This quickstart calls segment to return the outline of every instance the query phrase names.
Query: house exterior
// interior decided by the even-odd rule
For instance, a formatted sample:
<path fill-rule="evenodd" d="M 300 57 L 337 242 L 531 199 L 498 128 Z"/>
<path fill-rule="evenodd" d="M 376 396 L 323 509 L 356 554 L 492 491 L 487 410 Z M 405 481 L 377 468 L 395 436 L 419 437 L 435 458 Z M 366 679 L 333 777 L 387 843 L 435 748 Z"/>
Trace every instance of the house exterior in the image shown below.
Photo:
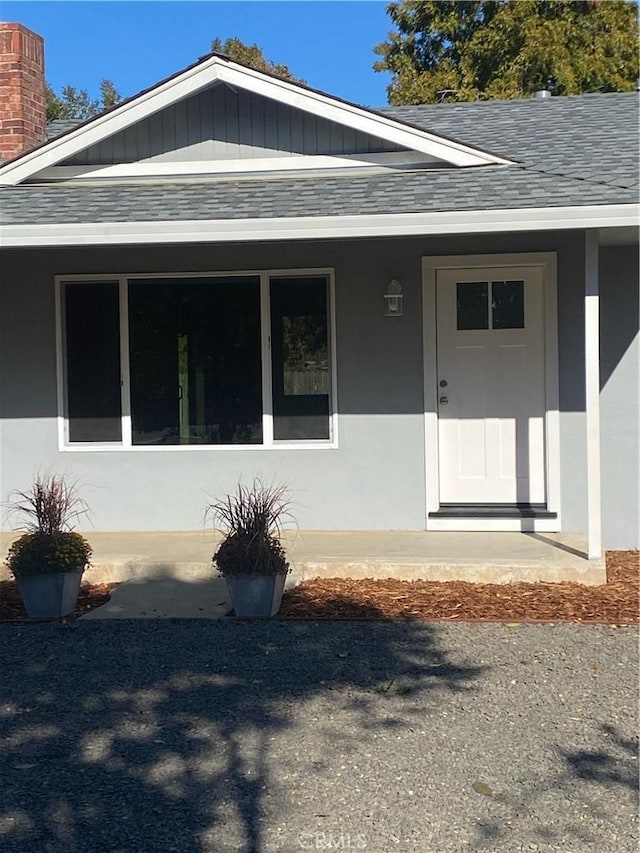
<path fill-rule="evenodd" d="M 638 258 L 638 96 L 636 92 L 393 108 L 373 111 L 261 73 L 213 54 L 80 126 L 50 128 L 45 142 L 37 94 L 43 82 L 38 36 L 17 25 L 1 25 L 0 39 L 10 34 L 12 85 L 28 107 L 9 125 L 19 147 L 0 168 L 0 483 L 3 496 L 29 483 L 37 469 L 62 470 L 85 485 L 95 528 L 105 530 L 186 530 L 200 527 L 205 503 L 255 477 L 290 485 L 300 528 L 323 530 L 518 530 L 588 534 L 589 555 L 640 546 L 640 370 Z M 7 64 L 0 61 L 0 90 Z"/>

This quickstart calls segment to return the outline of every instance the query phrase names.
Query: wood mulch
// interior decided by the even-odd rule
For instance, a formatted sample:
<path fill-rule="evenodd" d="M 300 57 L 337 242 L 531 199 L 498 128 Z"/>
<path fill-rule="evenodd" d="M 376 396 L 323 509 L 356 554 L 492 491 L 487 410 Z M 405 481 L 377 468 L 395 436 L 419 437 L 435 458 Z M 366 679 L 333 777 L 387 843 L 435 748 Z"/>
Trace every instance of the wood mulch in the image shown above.
<path fill-rule="evenodd" d="M 607 552 L 607 584 L 591 588 L 575 583 L 514 583 L 505 585 L 426 581 L 322 579 L 306 581 L 285 594 L 278 619 L 366 619 L 373 620 L 414 619 L 451 621 L 570 622 L 634 625 L 640 623 L 640 551 Z M 15 581 L 0 581 L 0 622 L 20 622 L 28 620 Z M 83 584 L 74 616 L 79 616 L 107 602 L 116 584 Z"/>
<path fill-rule="evenodd" d="M 608 552 L 606 556 L 607 581 L 605 585 L 593 587 L 572 583 L 514 583 L 505 585 L 458 582 L 403 581 L 394 579 L 378 580 L 316 579 L 304 582 L 285 594 L 279 619 L 414 619 L 454 621 L 557 622 L 605 623 L 619 625 L 639 624 L 640 618 L 640 551 Z"/>

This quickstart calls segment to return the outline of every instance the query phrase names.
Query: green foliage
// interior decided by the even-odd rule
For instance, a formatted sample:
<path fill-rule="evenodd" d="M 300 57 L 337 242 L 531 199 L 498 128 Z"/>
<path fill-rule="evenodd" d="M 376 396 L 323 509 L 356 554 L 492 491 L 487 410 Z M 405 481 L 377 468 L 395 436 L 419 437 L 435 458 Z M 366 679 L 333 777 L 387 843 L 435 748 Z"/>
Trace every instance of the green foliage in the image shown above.
<path fill-rule="evenodd" d="M 60 95 L 56 94 L 50 85 L 46 85 L 46 108 L 47 122 L 57 119 L 74 120 L 82 121 L 90 118 L 119 103 L 123 100 L 112 81 L 103 79 L 100 84 L 100 99 L 92 99 L 86 89 L 78 89 L 72 86 L 66 86 L 62 88 Z"/>
<path fill-rule="evenodd" d="M 75 572 L 82 571 L 88 566 L 92 551 L 88 541 L 78 533 L 69 531 L 58 531 L 51 534 L 39 532 L 26 533 L 10 546 L 7 559 L 8 567 L 15 577 L 24 577 L 57 572 Z"/>
<path fill-rule="evenodd" d="M 451 97 L 463 101 L 485 98 L 520 98 L 549 87 L 558 95 L 598 91 L 626 91 L 635 89 L 639 72 L 638 49 L 638 3 L 624 0 L 582 0 L 574 2 L 567 0 L 494 0 L 478 2 L 439 0 L 404 0 L 389 4 L 387 11 L 397 29 L 389 34 L 389 40 L 377 46 L 374 51 L 382 58 L 373 66 L 376 71 L 392 71 L 393 78 L 388 90 L 390 103 L 397 105 L 435 102 Z"/>
<path fill-rule="evenodd" d="M 224 576 L 235 576 L 253 574 L 269 576 L 284 574 L 288 572 L 289 567 L 283 547 L 279 540 L 272 536 L 263 536 L 251 537 L 246 534 L 234 534 L 224 539 L 213 557 L 213 563 Z"/>
<path fill-rule="evenodd" d="M 231 37 L 223 41 L 216 37 L 211 44 L 211 51 L 224 54 L 234 61 L 249 66 L 253 69 L 271 74 L 293 83 L 306 84 L 305 80 L 295 77 L 290 71 L 286 65 L 275 63 L 265 57 L 262 50 L 257 44 L 247 45 L 236 37 Z"/>
<path fill-rule="evenodd" d="M 100 83 L 100 98 L 102 109 L 108 109 L 120 103 L 123 99 L 121 95 L 117 90 L 112 81 L 103 78 Z"/>
<path fill-rule="evenodd" d="M 89 543 L 79 534 L 72 531 L 72 522 L 88 510 L 85 502 L 79 497 L 76 482 L 67 482 L 63 476 L 49 475 L 39 475 L 28 492 L 17 491 L 13 493 L 14 500 L 8 504 L 9 515 L 18 515 L 22 520 L 22 528 L 28 531 L 10 546 L 7 561 L 10 571 L 17 577 L 21 577 L 56 572 L 71 572 L 83 570 L 88 564 L 92 552 Z"/>
<path fill-rule="evenodd" d="M 98 98 L 92 98 L 86 89 L 79 89 L 70 85 L 63 87 L 60 93 L 56 93 L 50 85 L 46 85 L 46 114 L 47 122 L 58 119 L 84 121 L 120 103 L 124 99 L 110 79 L 103 79 L 100 84 L 100 93 Z M 304 80 L 294 76 L 286 65 L 276 63 L 266 58 L 257 44 L 247 45 L 234 36 L 223 41 L 217 37 L 211 44 L 211 51 L 227 55 L 230 59 L 294 83 L 305 84 Z"/>
<path fill-rule="evenodd" d="M 205 517 L 212 516 L 216 528 L 222 532 L 225 538 L 214 555 L 212 562 L 224 576 L 250 574 L 274 575 L 287 573 L 289 567 L 284 550 L 279 540 L 284 521 L 291 518 L 286 488 L 265 486 L 261 481 L 255 479 L 251 487 L 239 484 L 235 494 L 229 495 L 207 507 Z"/>

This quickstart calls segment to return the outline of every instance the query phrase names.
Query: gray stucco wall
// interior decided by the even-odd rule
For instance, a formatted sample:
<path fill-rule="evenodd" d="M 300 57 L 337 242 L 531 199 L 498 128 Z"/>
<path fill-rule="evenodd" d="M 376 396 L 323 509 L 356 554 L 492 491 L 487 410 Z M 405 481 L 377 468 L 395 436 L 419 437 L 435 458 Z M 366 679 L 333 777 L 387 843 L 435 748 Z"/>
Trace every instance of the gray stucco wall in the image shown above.
<path fill-rule="evenodd" d="M 563 530 L 585 531 L 586 507 L 583 328 L 583 236 L 579 232 L 468 238 L 427 238 L 282 244 L 45 250 L 4 252 L 0 293 L 0 497 L 4 500 L 10 490 L 27 486 L 38 468 L 65 472 L 82 482 L 95 529 L 197 529 L 207 500 L 233 489 L 240 477 L 289 483 L 301 529 L 424 529 L 425 517 L 425 487 L 422 355 L 421 260 L 424 255 L 544 251 L 558 251 Z M 339 447 L 335 449 L 299 449 L 185 450 L 93 452 L 59 452 L 57 448 L 54 297 L 54 274 L 193 271 L 334 266 L 336 281 Z M 637 348 L 619 360 L 615 349 L 606 351 L 612 375 L 605 386 L 607 412 L 615 409 L 638 360 Z M 627 515 L 633 507 L 616 507 L 614 520 L 605 511 L 605 535 L 619 547 L 630 547 L 634 524 Z M 405 294 L 405 317 L 385 320 L 382 295 L 391 277 L 401 278 Z M 622 449 L 610 448 L 612 467 L 625 465 Z M 629 442 L 637 425 L 637 406 L 627 414 L 636 421 L 624 427 Z M 632 271 L 628 273 L 623 306 L 633 297 Z M 606 311 L 617 313 L 618 307 L 606 301 Z M 611 416 L 602 421 L 610 429 Z"/>
<path fill-rule="evenodd" d="M 603 522 L 603 538 L 608 548 L 624 549 L 640 546 L 640 317 L 638 247 L 634 246 L 600 248 L 601 356 L 601 443 Z"/>

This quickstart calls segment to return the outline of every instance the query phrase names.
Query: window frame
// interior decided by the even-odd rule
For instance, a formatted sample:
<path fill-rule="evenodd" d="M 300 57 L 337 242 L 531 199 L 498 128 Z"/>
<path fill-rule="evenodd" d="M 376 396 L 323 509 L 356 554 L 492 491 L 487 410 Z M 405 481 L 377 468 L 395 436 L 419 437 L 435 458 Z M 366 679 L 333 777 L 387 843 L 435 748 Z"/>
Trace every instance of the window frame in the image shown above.
<path fill-rule="evenodd" d="M 335 301 L 335 268 L 324 267 L 320 268 L 274 268 L 255 270 L 222 270 L 210 271 L 97 274 L 81 273 L 54 276 L 55 300 L 58 450 L 68 452 L 211 452 L 224 451 L 251 452 L 268 450 L 317 449 L 334 449 L 338 447 L 337 364 Z M 260 279 L 262 397 L 263 401 L 262 414 L 263 440 L 260 444 L 133 445 L 132 438 L 128 298 L 128 282 L 154 279 L 237 277 L 254 276 Z M 327 280 L 327 305 L 328 349 L 330 362 L 329 381 L 329 439 L 274 440 L 273 414 L 270 292 L 270 279 L 278 277 L 319 277 L 324 275 Z M 70 442 L 67 398 L 66 341 L 65 333 L 64 286 L 68 282 L 84 282 L 88 287 L 93 283 L 113 282 L 118 288 L 121 378 L 121 410 L 122 440 L 118 442 Z"/>

